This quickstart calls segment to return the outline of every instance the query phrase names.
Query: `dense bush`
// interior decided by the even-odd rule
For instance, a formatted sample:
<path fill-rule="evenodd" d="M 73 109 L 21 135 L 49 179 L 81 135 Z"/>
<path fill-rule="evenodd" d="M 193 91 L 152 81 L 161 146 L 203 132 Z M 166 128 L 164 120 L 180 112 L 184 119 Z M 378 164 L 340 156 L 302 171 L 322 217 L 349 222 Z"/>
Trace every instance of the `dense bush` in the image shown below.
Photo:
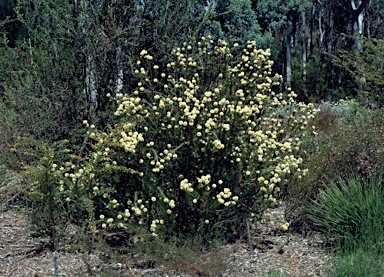
<path fill-rule="evenodd" d="M 327 179 L 335 180 L 339 176 L 345 180 L 352 174 L 358 174 L 364 178 L 379 174 L 383 171 L 384 157 L 384 146 L 383 142 L 384 128 L 384 110 L 369 110 L 356 108 L 353 112 L 354 107 L 350 107 L 350 110 L 343 110 L 346 116 L 337 120 L 326 130 L 320 135 L 316 139 L 317 146 L 320 151 L 314 151 L 311 154 L 310 164 L 311 168 L 318 169 L 322 168 L 322 170 L 313 170 L 313 175 L 308 177 L 316 176 L 319 177 L 318 181 L 323 182 Z M 333 109 L 337 114 L 337 104 Z"/>
<path fill-rule="evenodd" d="M 50 186 L 61 193 L 53 194 L 57 202 L 65 202 L 66 212 L 74 207 L 80 218 L 92 219 L 88 208 L 93 209 L 99 227 L 130 231 L 138 227 L 148 230 L 154 236 L 162 235 L 166 238 L 189 238 L 197 236 L 208 242 L 217 239 L 231 240 L 239 237 L 245 225 L 245 218 L 252 216 L 259 217 L 264 210 L 272 205 L 277 205 L 291 176 L 303 177 L 308 173 L 301 165 L 301 140 L 313 133 L 310 124 L 315 112 L 312 104 L 306 105 L 295 101 L 296 94 L 290 90 L 287 94 L 275 94 L 272 87 L 279 84 L 280 76 L 271 76 L 271 64 L 268 50 L 257 50 L 254 42 L 248 42 L 243 49 L 234 44 L 232 52 L 225 41 L 219 41 L 216 45 L 210 38 L 203 38 L 201 42 L 176 49 L 172 52 L 174 60 L 160 69 L 150 54 L 143 50 L 135 72 L 141 80 L 133 94 L 117 94 L 116 124 L 107 132 L 98 131 L 95 125 L 83 122 L 89 129 L 89 137 L 94 141 L 93 148 L 84 159 L 72 156 L 71 160 L 61 165 L 53 162 L 43 168 L 48 169 Z M 40 181 L 35 188 L 45 195 L 46 187 Z M 83 200 L 84 195 L 91 202 Z M 284 224 L 282 228 L 287 229 L 288 225 Z"/>
<path fill-rule="evenodd" d="M 384 130 L 384 114 L 383 110 L 369 110 L 362 108 L 354 101 L 340 101 L 339 103 L 331 105 L 327 104 L 321 104 L 321 109 L 315 121 L 315 125 L 317 126 L 318 136 L 305 142 L 307 151 L 307 155 L 304 160 L 304 164 L 310 173 L 304 178 L 300 180 L 296 179 L 291 183 L 288 200 L 288 218 L 300 225 L 301 227 L 303 223 L 308 223 L 306 216 L 305 208 L 309 200 L 314 198 L 319 189 L 331 182 L 337 182 L 340 178 L 345 181 L 351 176 L 357 174 L 366 179 L 372 176 L 382 174 L 384 170 L 384 146 L 383 142 Z"/>
<path fill-rule="evenodd" d="M 7 202 L 20 200 L 21 205 L 28 209 L 28 214 L 30 220 L 32 233 L 47 239 L 45 242 L 47 247 L 52 250 L 57 250 L 59 246 L 66 234 L 67 227 L 72 223 L 76 224 L 87 232 L 91 231 L 95 231 L 94 211 L 92 198 L 81 182 L 75 182 L 73 177 L 69 184 L 69 176 L 62 171 L 65 167 L 59 168 L 59 164 L 64 160 L 68 171 L 76 167 L 75 163 L 80 159 L 67 148 L 69 141 L 59 141 L 49 145 L 41 141 L 29 138 L 19 137 L 12 143 L 11 152 L 16 156 L 11 159 L 17 161 L 15 168 L 19 170 L 23 169 L 19 172 L 13 170 L 12 186 L 11 184 L 4 189 L 0 189 L 0 195 L 5 198 Z M 65 185 L 70 190 L 64 190 Z M 64 173 L 68 178 L 63 178 Z"/>
<path fill-rule="evenodd" d="M 154 235 L 164 233 L 170 236 L 188 237 L 198 235 L 211 239 L 216 237 L 230 239 L 238 236 L 246 218 L 252 213 L 257 216 L 272 203 L 276 204 L 291 174 L 306 175 L 306 170 L 301 168 L 300 145 L 308 126 L 308 120 L 313 117 L 313 106 L 295 102 L 293 91 L 286 95 L 273 93 L 272 86 L 279 83 L 280 76 L 271 76 L 271 62 L 268 58 L 270 52 L 256 49 L 254 42 L 249 42 L 244 49 L 231 51 L 224 40 L 215 45 L 210 39 L 203 39 L 197 46 L 189 45 L 173 51 L 174 60 L 160 70 L 148 52 L 143 49 L 136 73 L 142 80 L 132 95 L 116 95 L 118 106 L 115 114 L 121 121 L 107 133 L 90 132 L 90 137 L 97 141 L 95 155 L 104 155 L 104 165 L 114 171 L 113 179 L 106 179 L 100 175 L 100 184 L 93 188 L 96 195 L 100 195 L 98 208 L 106 207 L 100 216 L 104 220 L 103 227 L 129 228 L 128 222 L 148 227 Z M 286 111 L 284 118 L 277 118 L 276 112 L 278 108 Z M 111 193 L 104 193 L 105 188 L 113 189 Z"/>
<path fill-rule="evenodd" d="M 81 87 L 82 83 L 79 76 L 82 70 L 78 65 L 72 47 L 60 45 L 50 42 L 49 47 L 55 48 L 55 52 L 51 49 L 36 46 L 32 47 L 25 42 L 18 50 L 5 46 L 0 47 L 0 76 L 0 102 L 4 107 L 4 111 L 7 116 L 7 120 L 12 127 L 12 135 L 29 136 L 47 142 L 52 142 L 62 139 L 70 139 L 74 145 L 79 143 L 79 139 L 82 135 L 81 128 L 81 120 L 86 114 L 86 107 L 84 94 Z M 3 137 L 11 138 L 6 132 Z M 45 36 L 44 41 L 51 39 Z"/>

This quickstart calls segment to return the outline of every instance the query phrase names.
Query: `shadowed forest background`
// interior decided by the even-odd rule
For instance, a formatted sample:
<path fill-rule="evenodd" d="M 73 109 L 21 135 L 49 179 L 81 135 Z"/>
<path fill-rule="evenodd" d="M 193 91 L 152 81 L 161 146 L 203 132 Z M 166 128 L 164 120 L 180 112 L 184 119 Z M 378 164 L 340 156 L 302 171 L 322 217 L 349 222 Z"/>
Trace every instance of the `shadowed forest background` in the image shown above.
<path fill-rule="evenodd" d="M 380 0 L 369 1 L 237 1 L 233 0 L 211 1 L 0 1 L 1 29 L 3 33 L 1 51 L 1 75 L 0 94 L 3 104 L 13 114 L 12 133 L 28 134 L 47 141 L 68 138 L 77 141 L 82 128 L 81 121 L 87 119 L 105 126 L 109 124 L 108 111 L 114 108 L 106 98 L 106 94 L 129 93 L 137 83 L 131 72 L 142 48 L 148 50 L 159 64 L 165 65 L 172 49 L 189 40 L 209 35 L 216 39 L 225 39 L 231 43 L 244 43 L 249 40 L 255 40 L 259 49 L 271 48 L 274 72 L 284 75 L 280 88 L 291 87 L 298 94 L 300 100 L 308 102 L 333 101 L 343 98 L 349 98 L 363 100 L 381 98 L 382 90 L 382 41 L 384 34 L 382 8 L 384 3 Z M 374 49 L 368 49 L 355 57 L 350 51 L 355 50 L 354 36 L 365 38 L 360 43 L 374 44 Z M 352 16 L 361 2 L 361 33 L 354 33 Z M 367 68 L 364 78 L 358 73 L 362 58 L 371 68 Z M 363 78 L 365 85 L 358 85 Z"/>

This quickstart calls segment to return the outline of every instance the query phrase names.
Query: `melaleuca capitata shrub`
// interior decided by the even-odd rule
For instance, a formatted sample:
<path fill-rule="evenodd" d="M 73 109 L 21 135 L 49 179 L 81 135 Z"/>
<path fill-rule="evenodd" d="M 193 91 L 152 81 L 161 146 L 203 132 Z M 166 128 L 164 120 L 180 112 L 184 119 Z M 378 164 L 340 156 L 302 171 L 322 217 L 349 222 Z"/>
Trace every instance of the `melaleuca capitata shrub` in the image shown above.
<path fill-rule="evenodd" d="M 196 44 L 186 44 L 171 53 L 172 60 L 167 64 L 158 64 L 146 50 L 142 50 L 135 74 L 140 79 L 135 90 L 129 94 L 117 94 L 114 100 L 118 104 L 115 113 L 118 123 L 107 132 L 98 131 L 94 126 L 84 122 L 90 128 L 89 137 L 95 141 L 94 150 L 90 155 L 100 159 L 93 167 L 96 183 L 92 190 L 97 215 L 102 228 L 120 228 L 129 230 L 131 226 L 141 226 L 148 229 L 153 236 L 177 237 L 182 238 L 200 236 L 207 241 L 214 238 L 233 239 L 239 236 L 245 224 L 245 218 L 253 216 L 259 217 L 264 210 L 272 205 L 278 205 L 286 184 L 292 175 L 305 176 L 307 170 L 301 167 L 301 146 L 302 137 L 313 134 L 308 122 L 314 115 L 313 105 L 295 102 L 295 92 L 275 93 L 272 89 L 280 83 L 280 76 L 272 74 L 269 50 L 256 49 L 255 42 L 248 42 L 243 48 L 236 44 L 231 47 L 224 41 L 213 42 L 210 38 L 203 38 Z M 277 109 L 286 111 L 283 117 L 276 114 Z M 99 175 L 97 168 L 109 173 Z"/>
<path fill-rule="evenodd" d="M 18 161 L 17 167 L 18 172 L 15 171 L 15 179 L 18 183 L 17 187 L 24 196 L 31 225 L 31 229 L 35 234 L 47 238 L 46 245 L 51 250 L 58 250 L 60 243 L 67 234 L 66 230 L 69 224 L 74 223 L 84 227 L 86 232 L 95 231 L 94 209 L 92 199 L 87 190 L 93 173 L 86 175 L 89 170 L 90 166 L 85 166 L 87 171 L 83 171 L 83 167 L 76 163 L 80 159 L 67 148 L 68 141 L 60 141 L 50 144 L 31 138 L 25 137 L 16 137 L 9 151 L 14 154 Z M 86 160 L 82 159 L 84 165 Z"/>

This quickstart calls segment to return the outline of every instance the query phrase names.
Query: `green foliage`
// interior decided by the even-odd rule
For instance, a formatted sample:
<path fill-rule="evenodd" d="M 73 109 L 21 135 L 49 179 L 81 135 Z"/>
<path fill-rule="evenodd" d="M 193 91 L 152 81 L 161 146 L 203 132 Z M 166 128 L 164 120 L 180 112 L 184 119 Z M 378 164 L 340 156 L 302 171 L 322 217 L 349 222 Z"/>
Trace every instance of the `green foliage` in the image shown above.
<path fill-rule="evenodd" d="M 30 3 L 24 5 L 24 13 L 21 12 L 21 4 L 16 11 L 19 19 L 29 31 L 29 38 L 19 45 L 18 49 L 5 46 L 1 48 L 1 71 L 2 77 L 1 81 L 2 99 L 8 110 L 8 114 L 12 114 L 8 119 L 15 135 L 31 136 L 49 142 L 62 139 L 72 139 L 74 143 L 79 139 L 78 126 L 79 117 L 84 116 L 85 111 L 83 94 L 79 87 L 79 81 L 77 77 L 80 73 L 80 68 L 77 68 L 76 57 L 71 45 L 67 41 L 73 41 L 72 33 L 67 31 L 73 29 L 73 22 L 69 23 L 70 17 L 66 6 L 57 3 L 50 7 L 48 1 L 44 1 L 45 5 L 38 5 L 34 7 L 44 14 L 46 22 L 41 22 L 41 17 L 31 11 Z"/>
<path fill-rule="evenodd" d="M 384 106 L 384 40 L 380 39 L 366 38 L 361 38 L 360 40 L 363 46 L 364 50 L 362 53 L 351 51 L 340 50 L 338 56 L 333 59 L 334 64 L 345 69 L 352 75 L 357 85 L 357 91 L 360 97 L 360 100 L 365 104 L 372 105 L 376 105 L 380 107 Z"/>
<path fill-rule="evenodd" d="M 132 77 L 129 70 L 129 55 L 133 56 L 138 46 L 139 31 L 134 20 L 137 15 L 137 7 L 133 0 L 128 6 L 123 0 L 112 5 L 100 1 L 70 2 L 32 0 L 19 2 L 15 10 L 20 24 L 29 32 L 25 40 L 18 43 L 17 48 L 12 48 L 6 45 L 0 49 L 1 73 L 0 87 L 1 99 L 13 116 L 9 118 L 15 135 L 29 136 L 49 142 L 65 139 L 70 140 L 72 145 L 81 146 L 82 126 L 81 121 L 85 118 L 93 122 L 100 122 L 99 126 L 110 123 L 109 108 L 106 94 L 115 92 L 118 82 L 120 91 L 125 83 L 126 90 L 130 88 L 129 81 Z"/>
<path fill-rule="evenodd" d="M 337 183 L 333 182 L 323 189 L 314 201 L 310 208 L 310 217 L 314 224 L 330 236 L 335 235 L 338 239 L 335 246 L 338 249 L 349 252 L 357 249 L 361 249 L 365 251 L 372 251 L 376 252 L 380 250 L 384 237 L 384 216 L 382 212 L 384 208 L 384 193 L 382 179 L 374 176 L 368 180 L 364 180 L 359 177 L 352 177 L 345 181 L 340 178 Z"/>
<path fill-rule="evenodd" d="M 131 229 L 130 225 L 147 227 L 155 236 L 162 235 L 168 238 L 175 236 L 181 239 L 201 236 L 206 243 L 217 239 L 232 240 L 241 236 L 245 221 L 252 213 L 258 217 L 266 207 L 277 204 L 288 180 L 292 174 L 305 175 L 307 171 L 301 167 L 300 146 L 302 137 L 307 135 L 308 122 L 313 116 L 313 106 L 294 102 L 295 93 L 279 94 L 272 92 L 272 86 L 279 83 L 279 76 L 271 76 L 271 64 L 268 51 L 257 50 L 254 42 L 248 42 L 242 50 L 235 44 L 233 54 L 225 41 L 220 41 L 216 44 L 207 37 L 200 42 L 184 46 L 172 52 L 173 59 L 164 70 L 160 68 L 146 50 L 142 50 L 136 73 L 141 79 L 132 95 L 116 94 L 118 123 L 108 132 L 95 131 L 95 126 L 84 123 L 90 127 L 89 136 L 96 141 L 93 158 L 101 158 L 100 163 L 92 165 L 98 184 L 94 187 L 95 205 L 105 228 Z M 276 109 L 286 110 L 284 118 L 277 118 Z M 99 174 L 97 167 L 112 171 L 103 175 Z"/>
<path fill-rule="evenodd" d="M 211 20 L 211 22 L 218 22 L 218 28 L 209 28 L 208 24 L 205 25 L 211 30 L 211 36 L 243 44 L 250 40 L 255 40 L 257 43 L 257 47 L 265 49 L 269 47 L 272 41 L 271 37 L 262 35 L 262 31 L 258 23 L 255 11 L 252 9 L 251 0 L 244 1 L 234 0 L 227 0 L 223 1 L 218 1 L 215 10 L 216 15 Z"/>
<path fill-rule="evenodd" d="M 373 252 L 367 252 L 359 250 L 355 252 L 341 255 L 334 259 L 330 274 L 335 277 L 347 277 L 364 276 L 377 277 L 381 276 L 384 269 L 383 255 Z"/>
<path fill-rule="evenodd" d="M 319 175 L 315 178 L 322 183 L 328 179 L 335 181 L 340 176 L 345 180 L 349 175 L 357 173 L 364 178 L 382 173 L 384 158 L 384 151 L 382 141 L 384 131 L 383 126 L 384 123 L 383 110 L 368 110 L 360 108 L 355 109 L 357 105 L 348 106 L 341 108 L 341 105 L 336 105 L 333 109 L 334 113 L 340 113 L 339 108 L 343 112 L 343 117 L 337 120 L 326 130 L 317 136 L 316 143 L 319 151 L 312 151 L 311 158 L 313 161 L 313 176 Z"/>
<path fill-rule="evenodd" d="M 382 247 L 384 243 L 384 218 L 382 212 L 384 205 L 384 195 L 382 178 L 374 176 L 365 181 L 359 177 L 352 177 L 345 181 L 339 179 L 338 183 L 332 183 L 327 187 L 322 190 L 317 199 L 313 201 L 310 211 L 313 222 L 331 239 L 336 237 L 332 244 L 336 254 L 332 262 L 332 266 L 330 270 L 330 276 L 381 276 L 384 268 Z"/>
<path fill-rule="evenodd" d="M 20 162 L 24 164 L 22 172 L 18 175 L 21 181 L 20 185 L 24 187 L 30 210 L 29 214 L 31 221 L 32 229 L 35 233 L 44 237 L 48 237 L 47 247 L 52 250 L 57 250 L 59 246 L 59 242 L 64 238 L 67 226 L 71 223 L 75 223 L 83 227 L 88 230 L 95 232 L 93 210 L 93 204 L 87 192 L 81 182 L 72 182 L 68 190 L 64 190 L 63 186 L 67 180 L 63 180 L 62 175 L 57 173 L 59 169 L 57 164 L 61 162 L 65 155 L 68 160 L 70 156 L 67 157 L 69 150 L 64 148 L 66 142 L 59 142 L 49 147 L 49 146 L 33 139 L 20 138 L 18 143 L 14 147 L 14 151 L 22 158 Z M 70 168 L 76 168 L 72 164 Z"/>
<path fill-rule="evenodd" d="M 15 186 L 10 186 L 9 184 L 12 178 L 10 173 L 4 166 L 0 166 L 0 211 L 2 211 L 8 208 L 8 205 L 12 202 L 14 202 L 17 195 L 19 193 L 18 188 L 13 187 Z"/>
<path fill-rule="evenodd" d="M 3 43 L 7 42 L 10 47 L 15 47 L 17 43 L 23 40 L 26 35 L 26 31 L 23 27 L 21 23 L 16 20 L 16 15 L 15 10 L 16 4 L 14 0 L 2 0 L 0 3 L 0 31 L 4 31 L 5 35 L 2 39 L 1 37 L 0 40 Z"/>
<path fill-rule="evenodd" d="M 304 158 L 304 163 L 309 172 L 305 178 L 293 180 L 289 186 L 288 194 L 290 195 L 287 200 L 288 203 L 287 214 L 288 221 L 300 228 L 308 223 L 306 216 L 306 208 L 309 203 L 317 194 L 319 189 L 325 185 L 330 181 L 337 182 L 340 177 L 345 181 L 352 175 L 359 174 L 362 178 L 366 179 L 371 176 L 383 174 L 384 154 L 383 136 L 384 132 L 384 121 L 383 110 L 368 110 L 360 107 L 356 101 L 341 101 L 336 104 L 322 104 L 314 122 L 318 136 L 305 141 L 303 147 L 305 147 L 307 154 Z"/>
<path fill-rule="evenodd" d="M 354 89 L 355 86 L 352 78 L 349 73 L 339 67 L 335 67 L 332 61 L 332 57 L 324 53 L 316 53 L 306 62 L 306 73 L 305 80 L 303 80 L 303 67 L 301 58 L 292 58 L 292 89 L 299 95 L 299 99 L 316 103 L 323 101 L 328 101 L 335 102 L 341 99 L 351 98 L 355 99 L 357 95 Z"/>
<path fill-rule="evenodd" d="M 276 31 L 282 28 L 286 25 L 288 16 L 290 17 L 299 16 L 300 12 L 308 8 L 310 4 L 308 0 L 305 1 L 299 0 L 282 1 L 271 0 L 269 1 L 256 1 L 256 5 L 255 9 L 260 24 L 263 28 L 263 30 Z"/>
<path fill-rule="evenodd" d="M 9 112 L 6 108 L 4 104 L 0 101 L 0 134 L 1 132 L 0 141 L 0 150 L 1 148 L 0 154 L 0 158 L 1 164 L 4 164 L 4 161 L 3 161 L 9 152 L 8 150 L 11 144 L 11 140 L 14 131 L 12 129 L 9 118 Z"/>
<path fill-rule="evenodd" d="M 163 0 L 159 1 L 154 0 L 150 1 L 139 1 L 137 14 L 141 17 L 141 27 L 139 31 L 139 36 L 136 42 L 139 50 L 146 48 L 150 52 L 158 63 L 167 63 L 169 54 L 175 45 L 179 45 L 188 40 L 191 36 L 195 36 L 201 32 L 204 24 L 208 24 L 213 14 L 205 11 L 203 7 L 198 3 L 201 1 L 195 0 L 192 1 L 188 0 L 175 1 Z"/>

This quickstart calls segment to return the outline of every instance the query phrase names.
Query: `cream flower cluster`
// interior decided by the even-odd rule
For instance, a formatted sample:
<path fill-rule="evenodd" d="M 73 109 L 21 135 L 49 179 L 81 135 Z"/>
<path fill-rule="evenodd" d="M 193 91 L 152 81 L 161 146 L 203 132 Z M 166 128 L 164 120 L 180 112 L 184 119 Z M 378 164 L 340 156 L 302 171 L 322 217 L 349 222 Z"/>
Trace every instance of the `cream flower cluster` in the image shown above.
<path fill-rule="evenodd" d="M 125 132 L 121 132 L 121 138 L 119 142 L 126 152 L 128 152 L 135 153 L 137 144 L 144 141 L 143 135 L 138 133 L 137 131 L 131 132 L 131 131 L 127 133 Z"/>
<path fill-rule="evenodd" d="M 157 236 L 156 230 L 157 230 L 159 224 L 162 225 L 164 224 L 164 220 L 155 219 L 153 220 L 152 221 L 150 227 L 150 231 L 151 231 L 153 236 Z"/>
<path fill-rule="evenodd" d="M 217 151 L 223 149 L 224 149 L 225 145 L 218 139 L 217 139 L 213 141 L 214 150 Z"/>
<path fill-rule="evenodd" d="M 120 93 L 116 95 L 116 100 L 118 104 L 118 106 L 114 114 L 117 116 L 124 114 L 128 115 L 132 115 L 138 113 L 144 107 L 141 103 L 141 99 L 138 97 L 134 97 L 124 94 Z"/>
<path fill-rule="evenodd" d="M 188 192 L 193 192 L 194 190 L 191 183 L 189 183 L 188 179 L 185 179 L 181 181 L 180 184 L 180 189 Z"/>
<path fill-rule="evenodd" d="M 219 40 L 216 45 L 209 37 L 204 39 L 195 46 L 185 44 L 172 52 L 172 60 L 162 68 L 160 64 L 151 63 L 153 58 L 146 50 L 142 51 L 135 72 L 140 79 L 133 93 L 116 95 L 117 108 L 115 114 L 120 117 L 121 123 L 112 130 L 112 134 L 104 136 L 93 135 L 101 146 L 112 140 L 109 151 L 105 147 L 99 154 L 108 159 L 118 146 L 125 150 L 124 162 L 139 172 L 140 181 L 149 183 L 139 187 L 144 190 L 142 195 L 149 195 L 148 201 L 130 203 L 128 211 L 133 214 L 127 217 L 124 212 L 119 213 L 123 219 L 146 220 L 151 232 L 155 234 L 159 224 L 158 215 L 176 216 L 176 205 L 186 205 L 190 203 L 178 203 L 174 200 L 169 200 L 165 195 L 174 197 L 181 193 L 197 208 L 202 203 L 208 207 L 220 205 L 235 207 L 240 202 L 245 205 L 258 205 L 260 199 L 268 204 L 278 203 L 279 195 L 290 174 L 306 175 L 306 169 L 301 168 L 302 160 L 300 156 L 301 142 L 316 112 L 312 104 L 296 103 L 296 95 L 292 90 L 286 94 L 273 92 L 272 88 L 280 83 L 281 77 L 272 75 L 272 63 L 269 59 L 271 50 L 258 50 L 254 41 L 248 41 L 242 51 L 239 46 L 234 50 L 239 59 L 234 62 L 232 52 L 227 42 Z M 207 59 L 218 62 L 217 67 L 205 68 Z M 245 195 L 254 187 L 256 195 Z M 113 160 L 107 161 L 113 167 Z M 222 164 L 226 166 L 224 170 L 220 168 Z M 240 195 L 233 195 L 233 190 Z M 242 190 L 248 192 L 241 194 Z"/>
<path fill-rule="evenodd" d="M 204 175 L 200 177 L 197 178 L 197 181 L 199 185 L 199 187 L 203 187 L 205 185 L 209 185 L 209 184 L 211 181 L 211 176 L 209 173 L 208 175 Z"/>
<path fill-rule="evenodd" d="M 221 204 L 222 204 L 227 207 L 231 205 L 236 205 L 236 201 L 238 201 L 238 196 L 233 196 L 231 199 L 232 193 L 229 188 L 224 188 L 220 193 L 216 195 L 217 201 Z"/>

